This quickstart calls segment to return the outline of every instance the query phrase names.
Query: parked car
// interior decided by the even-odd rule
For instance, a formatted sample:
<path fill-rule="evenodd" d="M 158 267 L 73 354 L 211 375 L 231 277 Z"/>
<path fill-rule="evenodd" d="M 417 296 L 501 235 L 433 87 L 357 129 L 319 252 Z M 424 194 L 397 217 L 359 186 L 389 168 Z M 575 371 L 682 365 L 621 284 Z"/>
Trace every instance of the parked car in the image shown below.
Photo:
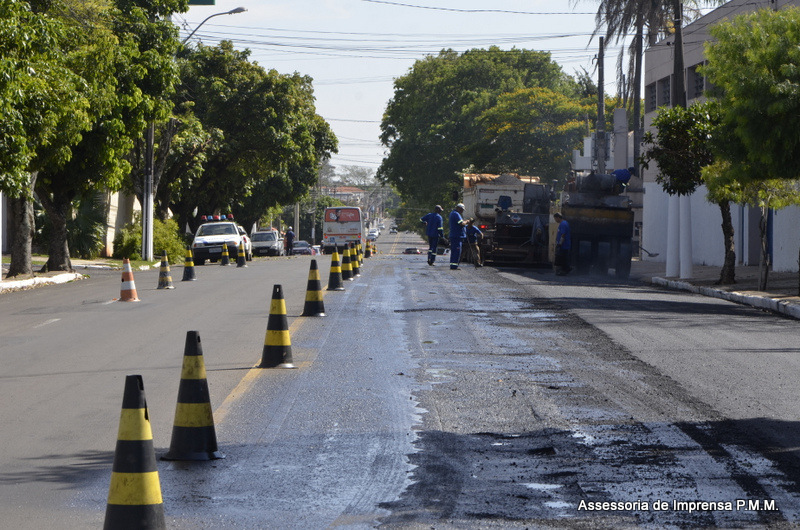
<path fill-rule="evenodd" d="M 315 249 L 307 242 L 303 240 L 299 240 L 294 242 L 292 251 L 294 255 L 315 255 Z"/>
<path fill-rule="evenodd" d="M 422 252 L 419 248 L 413 247 L 409 248 L 406 248 L 403 253 L 406 254 L 422 254 Z"/>
<path fill-rule="evenodd" d="M 262 231 L 254 232 L 251 237 L 252 241 L 253 254 L 257 256 L 263 255 L 272 256 L 281 256 L 285 254 L 283 239 L 277 230 L 270 230 L 268 231 Z"/>

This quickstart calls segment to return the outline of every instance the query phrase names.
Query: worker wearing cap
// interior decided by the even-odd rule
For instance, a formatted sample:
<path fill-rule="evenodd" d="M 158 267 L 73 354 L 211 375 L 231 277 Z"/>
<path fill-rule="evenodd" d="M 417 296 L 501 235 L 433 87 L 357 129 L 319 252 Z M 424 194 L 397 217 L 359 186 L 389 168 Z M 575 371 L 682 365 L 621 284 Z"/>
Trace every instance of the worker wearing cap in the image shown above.
<path fill-rule="evenodd" d="M 428 263 L 433 267 L 437 253 L 437 249 L 440 238 L 443 238 L 443 219 L 441 215 L 443 210 L 441 206 L 436 205 L 433 212 L 427 214 L 421 218 L 421 222 L 426 223 L 426 234 L 429 240 Z"/>
<path fill-rule="evenodd" d="M 450 260 L 450 270 L 458 270 L 463 241 L 466 237 L 466 221 L 461 217 L 464 210 L 464 203 L 459 203 L 449 215 L 449 225 L 450 233 L 449 233 L 451 249 Z"/>

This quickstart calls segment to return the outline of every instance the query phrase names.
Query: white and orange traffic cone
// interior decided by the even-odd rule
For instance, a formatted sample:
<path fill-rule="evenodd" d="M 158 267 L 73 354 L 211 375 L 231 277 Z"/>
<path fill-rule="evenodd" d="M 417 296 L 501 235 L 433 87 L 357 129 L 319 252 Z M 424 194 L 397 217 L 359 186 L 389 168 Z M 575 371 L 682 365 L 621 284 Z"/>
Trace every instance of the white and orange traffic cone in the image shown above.
<path fill-rule="evenodd" d="M 132 270 L 129 259 L 126 257 L 123 261 L 123 265 L 121 289 L 119 301 L 140 301 L 137 294 Z"/>

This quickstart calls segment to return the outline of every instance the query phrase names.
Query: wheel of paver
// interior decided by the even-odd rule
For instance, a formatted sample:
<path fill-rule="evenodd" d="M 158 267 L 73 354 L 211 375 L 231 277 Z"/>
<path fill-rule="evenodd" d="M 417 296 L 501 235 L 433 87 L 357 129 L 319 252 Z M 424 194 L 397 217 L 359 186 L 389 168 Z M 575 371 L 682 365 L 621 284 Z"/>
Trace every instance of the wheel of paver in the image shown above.
<path fill-rule="evenodd" d="M 594 273 L 604 276 L 608 274 L 609 266 L 612 262 L 612 246 L 610 242 L 606 241 L 597 241 L 596 251 L 593 255 L 593 259 L 592 268 Z"/>
<path fill-rule="evenodd" d="M 624 279 L 629 277 L 631 268 L 632 248 L 632 244 L 630 239 L 619 241 L 619 251 L 617 256 L 615 273 L 617 278 Z"/>
<path fill-rule="evenodd" d="M 574 267 L 578 273 L 583 274 L 588 273 L 591 267 L 592 259 L 592 242 L 584 240 L 573 240 L 573 259 L 575 264 Z"/>

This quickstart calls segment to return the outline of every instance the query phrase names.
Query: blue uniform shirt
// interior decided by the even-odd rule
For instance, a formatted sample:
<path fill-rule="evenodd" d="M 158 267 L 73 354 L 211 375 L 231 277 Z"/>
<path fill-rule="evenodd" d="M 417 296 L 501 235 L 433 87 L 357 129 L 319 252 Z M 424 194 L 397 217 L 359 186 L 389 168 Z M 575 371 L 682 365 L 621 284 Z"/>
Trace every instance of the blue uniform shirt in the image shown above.
<path fill-rule="evenodd" d="M 463 239 L 466 238 L 466 231 L 465 227 L 460 224 L 463 219 L 459 212 L 454 209 L 449 215 L 449 219 L 450 239 L 457 238 Z"/>
<path fill-rule="evenodd" d="M 440 214 L 434 212 L 430 212 L 420 219 L 421 221 L 427 224 L 426 233 L 427 236 L 430 237 L 440 236 L 443 225 L 443 220 Z"/>
<path fill-rule="evenodd" d="M 557 230 L 556 239 L 556 243 L 561 242 L 561 247 L 563 250 L 567 250 L 571 249 L 571 236 L 569 224 L 566 220 L 562 220 L 559 225 Z M 562 240 L 562 235 L 563 237 L 563 243 Z"/>
<path fill-rule="evenodd" d="M 469 243 L 474 243 L 477 241 L 478 237 L 482 237 L 482 233 L 476 226 L 472 225 L 473 226 L 468 226 L 466 230 L 467 234 L 467 239 Z"/>

